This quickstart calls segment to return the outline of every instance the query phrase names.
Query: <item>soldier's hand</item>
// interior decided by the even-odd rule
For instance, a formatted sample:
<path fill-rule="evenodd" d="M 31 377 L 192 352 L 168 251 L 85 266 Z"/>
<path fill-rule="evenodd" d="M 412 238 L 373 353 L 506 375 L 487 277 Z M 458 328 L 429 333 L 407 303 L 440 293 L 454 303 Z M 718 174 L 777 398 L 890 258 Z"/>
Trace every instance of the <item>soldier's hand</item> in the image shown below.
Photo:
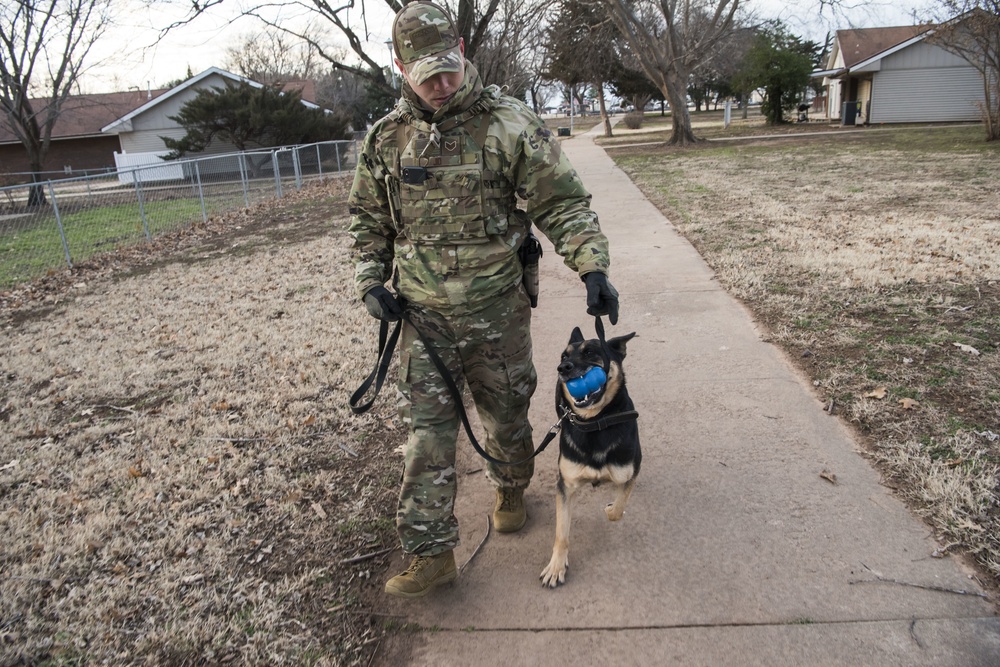
<path fill-rule="evenodd" d="M 587 291 L 587 313 L 594 316 L 608 315 L 611 324 L 615 325 L 618 319 L 619 301 L 619 295 L 617 291 L 610 283 L 606 275 L 598 272 L 590 272 L 583 276 Z"/>
<path fill-rule="evenodd" d="M 399 303 L 391 292 L 383 286 L 372 287 L 364 296 L 363 301 L 367 309 L 373 318 L 388 321 L 395 321 L 399 320 L 402 313 L 402 309 Z"/>

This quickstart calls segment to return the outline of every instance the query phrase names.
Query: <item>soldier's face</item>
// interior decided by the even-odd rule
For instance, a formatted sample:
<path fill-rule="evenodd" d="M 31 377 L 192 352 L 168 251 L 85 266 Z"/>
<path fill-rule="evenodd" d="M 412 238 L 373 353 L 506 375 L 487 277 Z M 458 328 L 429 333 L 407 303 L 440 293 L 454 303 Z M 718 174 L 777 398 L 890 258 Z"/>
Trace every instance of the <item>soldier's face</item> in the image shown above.
<path fill-rule="evenodd" d="M 464 79 L 464 58 L 461 71 L 440 73 L 432 76 L 418 84 L 412 79 L 403 66 L 397 58 L 396 63 L 403 75 L 414 92 L 428 107 L 436 111 L 447 103 L 458 90 Z M 464 41 L 460 40 L 461 51 L 464 57 Z"/>

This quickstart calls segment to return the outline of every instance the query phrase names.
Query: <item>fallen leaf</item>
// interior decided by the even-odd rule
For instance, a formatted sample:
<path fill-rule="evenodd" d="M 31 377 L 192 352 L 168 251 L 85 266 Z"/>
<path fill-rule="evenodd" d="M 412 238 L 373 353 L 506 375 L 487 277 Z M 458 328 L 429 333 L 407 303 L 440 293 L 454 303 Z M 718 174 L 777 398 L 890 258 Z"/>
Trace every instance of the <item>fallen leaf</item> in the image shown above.
<path fill-rule="evenodd" d="M 865 394 L 864 397 L 871 398 L 880 399 L 884 399 L 887 394 L 887 388 L 883 386 L 884 387 L 879 387 Z"/>
<path fill-rule="evenodd" d="M 225 401 L 220 401 L 215 403 L 211 406 L 213 410 L 220 411 L 224 411 L 229 409 L 229 404 Z"/>
<path fill-rule="evenodd" d="M 310 426 L 315 423 L 316 419 L 315 415 L 310 415 L 308 418 L 303 421 L 302 425 L 305 426 Z"/>
<path fill-rule="evenodd" d="M 833 484 L 837 484 L 837 478 L 836 474 L 830 472 L 824 469 L 819 475 L 822 478 L 828 481 Z"/>
<path fill-rule="evenodd" d="M 909 410 L 914 409 L 919 406 L 919 402 L 913 399 L 909 398 L 904 398 L 899 400 L 899 402 L 904 409 Z"/>
<path fill-rule="evenodd" d="M 317 502 L 312 504 L 312 508 L 320 518 L 324 520 L 327 518 L 327 514 L 321 505 Z"/>
<path fill-rule="evenodd" d="M 957 542 L 953 542 L 943 546 L 936 549 L 930 554 L 932 558 L 943 558 L 947 555 L 949 550 L 953 547 L 961 545 Z"/>
<path fill-rule="evenodd" d="M 953 345 L 961 350 L 961 351 L 969 353 L 975 356 L 980 355 L 980 352 L 974 347 L 956 342 L 954 342 Z"/>

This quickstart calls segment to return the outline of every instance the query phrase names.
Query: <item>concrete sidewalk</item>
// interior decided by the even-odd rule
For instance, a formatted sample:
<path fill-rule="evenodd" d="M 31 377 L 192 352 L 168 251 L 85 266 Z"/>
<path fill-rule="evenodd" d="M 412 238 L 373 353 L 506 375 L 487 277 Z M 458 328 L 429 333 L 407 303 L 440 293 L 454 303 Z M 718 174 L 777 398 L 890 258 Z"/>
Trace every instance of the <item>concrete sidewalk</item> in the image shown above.
<path fill-rule="evenodd" d="M 556 444 L 538 458 L 535 480 L 527 493 L 529 521 L 517 535 L 491 534 L 470 562 L 486 531 L 494 494 L 481 472 L 484 465 L 464 439 L 460 448 L 458 513 L 463 533 L 456 561 L 467 564 L 457 582 L 413 603 L 388 599 L 386 611 L 424 629 L 400 634 L 378 654 L 379 665 L 801 665 L 1000 666 L 1000 618 L 956 560 L 930 557 L 938 546 L 927 528 L 882 486 L 847 429 L 830 417 L 779 350 L 763 341 L 743 307 L 720 288 L 702 259 L 586 134 L 563 143 L 587 187 L 612 246 L 612 281 L 622 295 L 622 316 L 608 336 L 638 331 L 625 359 L 629 385 L 638 410 L 644 458 L 642 472 L 623 521 L 611 524 L 602 512 L 612 490 L 603 486 L 581 492 L 575 503 L 567 583 L 555 590 L 542 588 L 537 577 L 549 559 L 554 531 Z M 530 414 L 538 442 L 555 419 L 552 397 L 558 358 L 574 325 L 593 337 L 593 320 L 585 314 L 583 284 L 549 248 L 543 259 L 541 304 L 534 314 L 533 333 L 539 388 Z M 390 576 L 406 561 L 395 560 Z M 820 475 L 835 474 L 836 485 Z"/>

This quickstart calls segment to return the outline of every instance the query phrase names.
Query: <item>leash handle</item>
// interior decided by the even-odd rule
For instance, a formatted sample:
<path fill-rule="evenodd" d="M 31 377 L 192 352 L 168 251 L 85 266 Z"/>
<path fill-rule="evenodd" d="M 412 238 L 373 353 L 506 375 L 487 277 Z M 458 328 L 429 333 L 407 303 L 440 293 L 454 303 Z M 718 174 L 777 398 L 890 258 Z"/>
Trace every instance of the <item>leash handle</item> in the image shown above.
<path fill-rule="evenodd" d="M 383 319 L 380 323 L 378 357 L 375 368 L 362 384 L 352 395 L 349 401 L 349 406 L 354 414 L 362 414 L 371 408 L 384 382 L 401 330 L 402 321 L 397 321 L 391 335 L 388 333 L 389 323 Z M 374 392 L 370 400 L 362 404 L 358 404 L 371 387 L 374 382 Z"/>

